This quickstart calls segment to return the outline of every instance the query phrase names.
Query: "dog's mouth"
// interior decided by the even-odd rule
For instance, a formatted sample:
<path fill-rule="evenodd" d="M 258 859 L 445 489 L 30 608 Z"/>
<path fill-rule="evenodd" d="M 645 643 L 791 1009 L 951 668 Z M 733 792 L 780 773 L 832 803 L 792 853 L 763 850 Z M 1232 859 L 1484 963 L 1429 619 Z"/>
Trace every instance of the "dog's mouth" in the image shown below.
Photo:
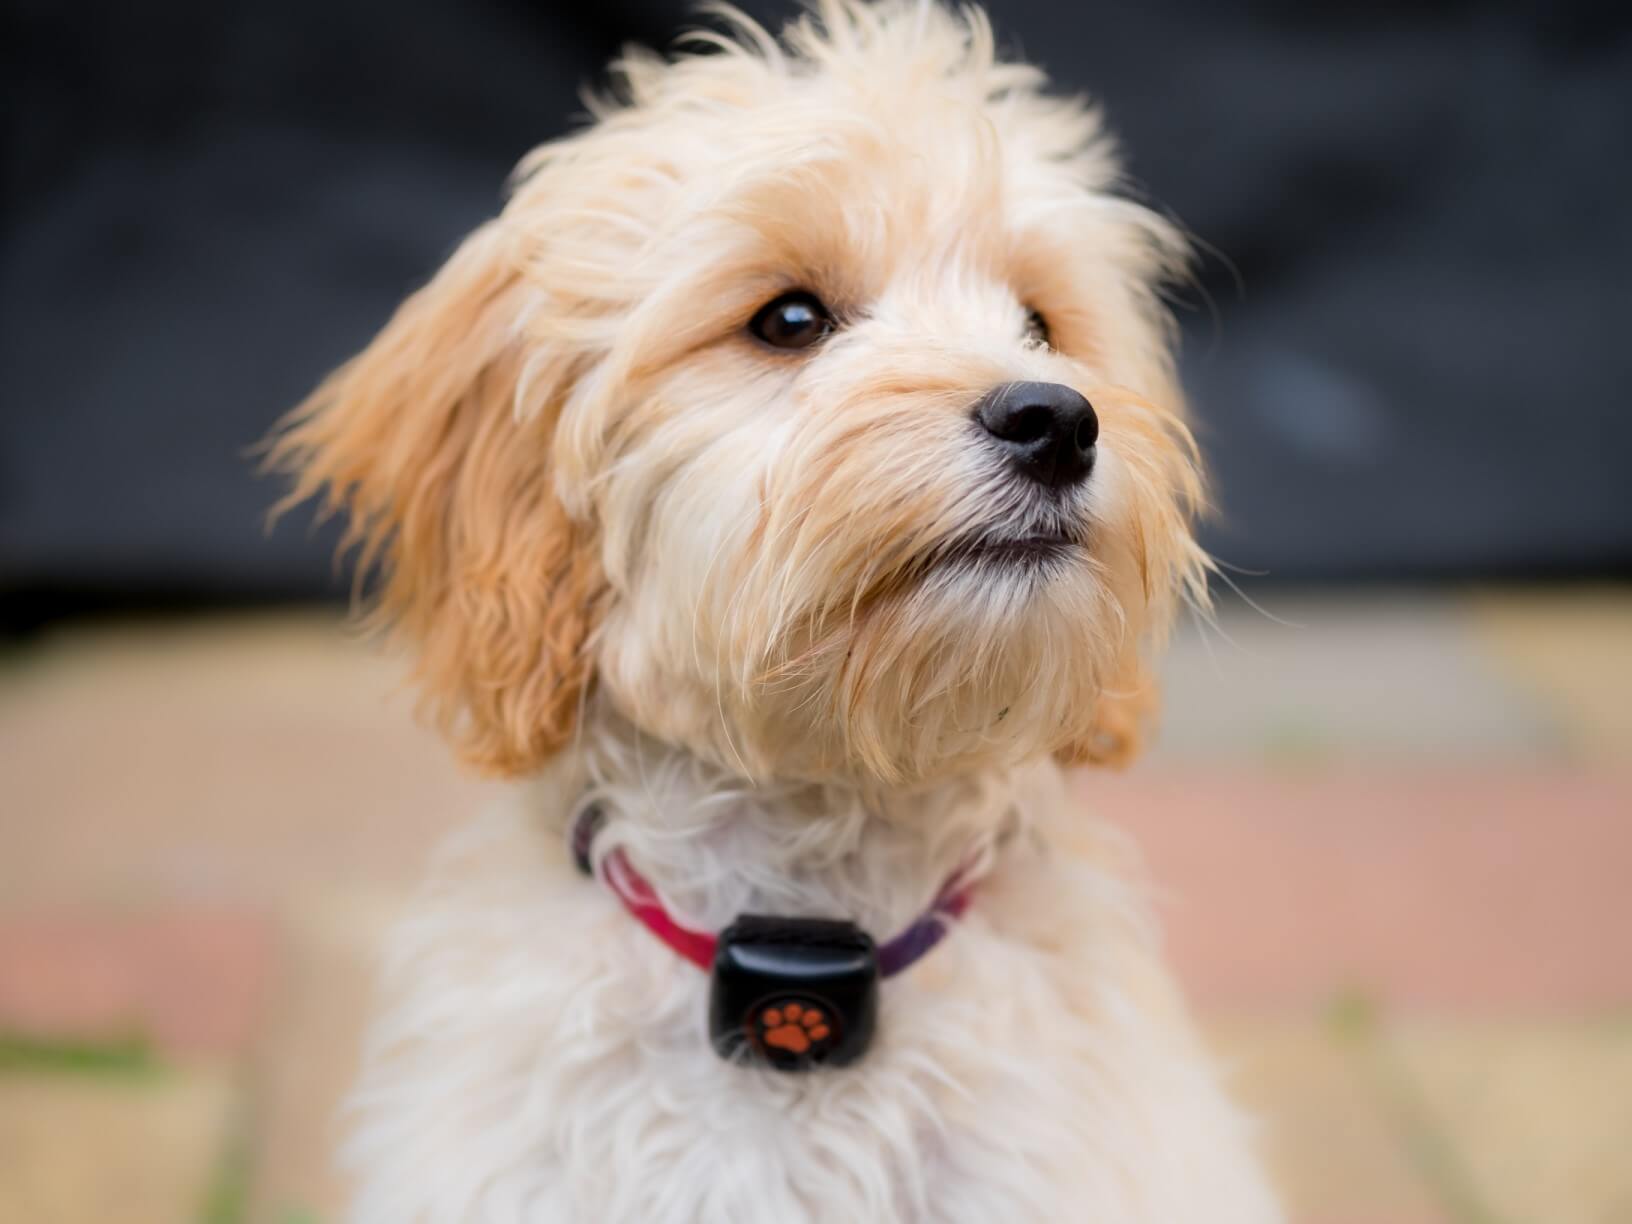
<path fill-rule="evenodd" d="M 1079 554 L 1083 547 L 1081 536 L 1062 530 L 1032 532 L 1022 536 L 1004 536 L 993 534 L 969 535 L 955 538 L 936 551 L 929 562 L 932 569 L 978 567 L 1027 570 L 1040 569 L 1060 564 Z"/>

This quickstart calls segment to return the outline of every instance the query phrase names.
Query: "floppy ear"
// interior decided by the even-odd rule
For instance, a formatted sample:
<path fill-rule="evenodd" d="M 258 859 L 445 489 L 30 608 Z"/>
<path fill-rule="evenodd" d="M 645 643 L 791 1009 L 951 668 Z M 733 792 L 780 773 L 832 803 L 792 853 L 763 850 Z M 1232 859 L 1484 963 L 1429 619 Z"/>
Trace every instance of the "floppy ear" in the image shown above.
<path fill-rule="evenodd" d="M 1153 728 L 1159 708 L 1159 687 L 1136 651 L 1130 649 L 1112 682 L 1100 692 L 1089 734 L 1059 749 L 1056 758 L 1064 765 L 1095 765 L 1122 768 L 1131 763 L 1142 751 L 1146 737 Z"/>
<path fill-rule="evenodd" d="M 606 588 L 591 530 L 567 514 L 551 479 L 551 451 L 561 400 L 571 382 L 573 358 L 531 350 L 522 336 L 530 293 L 502 221 L 492 221 L 472 234 L 428 285 L 407 300 L 367 350 L 330 376 L 281 426 L 271 441 L 269 465 L 297 477 L 283 507 L 320 493 L 325 513 L 348 513 L 347 546 L 359 545 L 359 575 L 378 568 L 379 586 L 374 616 L 417 647 L 415 675 L 428 710 L 467 761 L 487 772 L 513 776 L 535 769 L 567 741 L 593 671 L 588 639 L 601 614 Z M 516 402 L 523 381 L 529 404 Z"/>

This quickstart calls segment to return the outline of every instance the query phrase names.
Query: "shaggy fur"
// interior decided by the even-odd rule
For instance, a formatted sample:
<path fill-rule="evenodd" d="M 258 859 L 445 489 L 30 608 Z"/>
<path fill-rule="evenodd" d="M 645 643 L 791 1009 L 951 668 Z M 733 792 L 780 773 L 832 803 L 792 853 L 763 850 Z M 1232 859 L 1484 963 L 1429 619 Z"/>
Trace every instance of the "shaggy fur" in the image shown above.
<path fill-rule="evenodd" d="M 1116 192 L 1117 164 L 1093 110 L 1047 94 L 1035 69 L 997 60 L 984 16 L 923 3 L 827 0 L 777 40 L 737 17 L 674 60 L 630 52 L 590 127 L 525 159 L 508 206 L 287 422 L 273 449 L 301 498 L 321 494 L 380 575 L 377 615 L 411 649 L 428 708 L 468 762 L 518 780 L 513 803 L 446 849 L 432 886 L 397 935 L 347 1149 L 360 1221 L 1093 1221 L 1097 1224 L 1261 1224 L 1279 1215 L 1162 968 L 1132 872 L 1104 835 L 1086 857 L 1049 851 L 1074 814 L 1058 765 L 1132 756 L 1153 697 L 1144 665 L 1186 593 L 1204 599 L 1205 559 L 1189 533 L 1200 493 L 1158 293 L 1183 262 L 1183 243 L 1167 222 Z M 573 811 L 592 800 L 611 816 L 596 853 L 622 847 L 686 924 L 717 929 L 742 912 L 848 916 L 882 938 L 906 925 L 971 854 L 981 878 L 972 912 L 933 955 L 884 987 L 879 1037 L 858 1067 L 790 1077 L 721 1062 L 702 1033 L 707 981 L 571 868 L 561 838 Z M 989 389 L 1019 379 L 1069 384 L 1089 396 L 1102 430 L 1092 478 L 1059 498 L 1017 479 L 970 420 Z M 745 331 L 761 304 L 799 287 L 831 306 L 838 329 L 809 351 L 774 350 Z M 1062 529 L 1084 541 L 1067 559 L 1024 565 L 961 554 L 967 540 L 1011 540 Z"/>

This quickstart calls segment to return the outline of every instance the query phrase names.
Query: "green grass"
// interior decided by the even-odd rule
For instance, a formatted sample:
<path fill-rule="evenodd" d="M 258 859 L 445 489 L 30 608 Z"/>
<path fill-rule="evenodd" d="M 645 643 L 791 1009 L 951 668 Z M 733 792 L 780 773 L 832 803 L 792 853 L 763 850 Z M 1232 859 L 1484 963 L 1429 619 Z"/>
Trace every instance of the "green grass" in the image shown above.
<path fill-rule="evenodd" d="M 48 1037 L 11 1033 L 0 1033 L 0 1073 L 13 1072 L 53 1073 L 98 1076 L 152 1075 L 162 1070 L 162 1064 L 147 1041 L 140 1037 L 98 1041 Z"/>
<path fill-rule="evenodd" d="M 216 1165 L 200 1216 L 200 1224 L 242 1224 L 248 1217 L 250 1174 L 249 1156 L 245 1144 L 233 1141 Z"/>
<path fill-rule="evenodd" d="M 1358 988 L 1339 994 L 1324 1010 L 1324 1026 L 1333 1039 L 1348 1047 L 1379 1100 L 1396 1140 L 1426 1189 L 1436 1199 L 1449 1224 L 1508 1224 L 1507 1219 L 1492 1208 L 1453 1141 L 1434 1115 L 1413 1072 L 1397 1052 L 1390 1038 L 1384 1007 L 1374 995 Z"/>
<path fill-rule="evenodd" d="M 1264 727 L 1260 730 L 1260 753 L 1265 762 L 1285 769 L 1300 770 L 1323 764 L 1334 756 L 1334 745 L 1329 734 L 1321 727 L 1317 716 L 1312 714 L 1295 718 L 1289 717 Z"/>

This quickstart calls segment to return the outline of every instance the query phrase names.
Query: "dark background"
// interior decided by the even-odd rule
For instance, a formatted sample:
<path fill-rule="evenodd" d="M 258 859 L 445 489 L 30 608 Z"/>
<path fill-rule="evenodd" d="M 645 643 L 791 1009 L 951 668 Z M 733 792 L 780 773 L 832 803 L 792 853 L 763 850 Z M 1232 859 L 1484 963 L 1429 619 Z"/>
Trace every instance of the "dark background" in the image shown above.
<path fill-rule="evenodd" d="M 1632 4 L 1112 3 L 993 0 L 1002 41 L 1104 102 L 1138 183 L 1214 252 L 1185 308 L 1185 363 L 1223 511 L 1208 540 L 1224 561 L 1274 580 L 1405 580 L 1624 574 L 1632 568 L 1629 276 L 1632 271 Z M 0 45 L 0 623 L 13 629 L 107 607 L 335 596 L 332 535 L 293 515 L 268 539 L 261 520 L 278 487 L 254 476 L 247 449 L 332 366 L 353 353 L 474 224 L 497 210 L 506 171 L 529 146 L 563 131 L 581 111 L 576 95 L 623 40 L 663 43 L 688 20 L 683 4 L 653 0 L 562 6 L 488 0 L 193 0 L 138 5 L 6 0 Z M 789 4 L 745 4 L 774 23 Z"/>

